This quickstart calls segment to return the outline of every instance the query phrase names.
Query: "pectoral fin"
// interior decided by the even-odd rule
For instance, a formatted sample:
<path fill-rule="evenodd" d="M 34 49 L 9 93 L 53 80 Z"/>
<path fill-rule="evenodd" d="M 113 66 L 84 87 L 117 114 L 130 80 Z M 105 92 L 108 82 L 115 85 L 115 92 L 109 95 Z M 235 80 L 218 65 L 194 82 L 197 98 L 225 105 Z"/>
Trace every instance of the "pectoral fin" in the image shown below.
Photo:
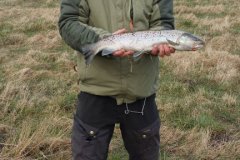
<path fill-rule="evenodd" d="M 106 56 L 111 54 L 115 51 L 114 50 L 110 49 L 103 49 L 101 54 L 102 56 Z"/>
<path fill-rule="evenodd" d="M 174 46 L 178 46 L 180 44 L 175 42 L 174 42 L 168 39 L 167 40 L 169 44 L 170 45 L 174 47 Z"/>

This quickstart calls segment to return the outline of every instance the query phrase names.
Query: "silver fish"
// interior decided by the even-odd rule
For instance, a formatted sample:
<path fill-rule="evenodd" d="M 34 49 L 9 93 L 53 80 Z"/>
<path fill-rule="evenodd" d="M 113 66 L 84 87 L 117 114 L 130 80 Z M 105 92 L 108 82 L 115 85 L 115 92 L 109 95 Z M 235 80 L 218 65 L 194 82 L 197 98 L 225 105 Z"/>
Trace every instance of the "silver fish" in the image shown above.
<path fill-rule="evenodd" d="M 159 44 L 167 44 L 171 47 L 177 50 L 186 51 L 194 51 L 200 49 L 205 45 L 204 41 L 200 38 L 192 34 L 183 31 L 177 30 L 164 30 L 160 31 L 141 31 L 137 32 L 114 35 L 104 38 L 95 43 L 82 46 L 82 52 L 85 56 L 86 64 L 90 64 L 93 59 L 95 55 L 101 52 L 102 56 L 110 55 L 115 51 L 120 49 L 131 50 L 136 51 L 133 55 L 134 60 L 139 58 L 141 54 L 146 53 L 151 51 L 154 45 Z"/>

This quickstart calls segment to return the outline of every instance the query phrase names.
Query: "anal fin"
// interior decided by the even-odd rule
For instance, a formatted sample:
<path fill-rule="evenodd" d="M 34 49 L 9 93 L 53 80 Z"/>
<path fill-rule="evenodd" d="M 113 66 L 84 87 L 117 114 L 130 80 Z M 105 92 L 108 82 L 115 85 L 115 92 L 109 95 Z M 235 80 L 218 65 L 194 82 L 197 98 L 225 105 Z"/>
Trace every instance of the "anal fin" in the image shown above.
<path fill-rule="evenodd" d="M 144 55 L 145 51 L 138 51 L 134 53 L 133 56 L 133 61 L 135 62 L 141 59 L 143 53 Z"/>
<path fill-rule="evenodd" d="M 144 53 L 146 52 L 144 51 L 138 51 L 133 54 L 133 58 L 136 58 L 140 56 Z"/>

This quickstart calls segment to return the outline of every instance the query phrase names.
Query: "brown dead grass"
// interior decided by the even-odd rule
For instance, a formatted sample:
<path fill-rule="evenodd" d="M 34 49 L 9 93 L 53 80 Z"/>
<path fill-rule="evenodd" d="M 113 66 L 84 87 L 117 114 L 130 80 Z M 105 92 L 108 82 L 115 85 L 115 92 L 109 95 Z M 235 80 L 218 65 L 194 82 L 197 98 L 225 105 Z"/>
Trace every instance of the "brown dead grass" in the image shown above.
<path fill-rule="evenodd" d="M 177 53 L 173 56 L 166 60 L 166 63 L 169 63 L 169 65 L 174 66 L 179 66 L 175 68 L 174 69 L 174 73 L 180 77 L 184 78 L 186 77 L 191 73 L 196 73 L 196 71 L 200 74 L 204 73 L 208 74 L 209 78 L 217 83 L 235 83 L 239 80 L 240 72 L 240 57 L 237 55 L 232 55 L 226 51 L 218 51 L 211 49 L 213 48 L 208 47 L 204 53 Z"/>
<path fill-rule="evenodd" d="M 43 151 L 45 151 L 45 153 L 49 153 L 50 155 L 60 151 L 65 151 L 65 155 L 68 151 L 68 155 L 70 152 L 70 142 L 69 140 L 65 140 L 62 138 L 65 132 L 71 128 L 71 123 L 67 124 L 67 126 L 61 133 L 55 137 L 51 137 L 49 134 L 49 130 L 57 125 L 61 124 L 61 127 L 63 127 L 62 124 L 66 124 L 64 121 L 56 117 L 51 116 L 47 118 L 40 122 L 36 130 L 33 130 L 33 128 L 36 128 L 30 119 L 23 122 L 21 127 L 19 131 L 19 136 L 18 138 L 14 136 L 9 137 L 5 143 L 9 144 L 8 147 L 4 147 L 2 151 L 2 153 L 6 157 L 15 157 L 16 159 L 20 159 L 25 157 L 36 155 L 37 155 Z M 14 130 L 13 130 L 11 134 L 15 135 Z M 9 151 L 9 147 L 11 148 L 11 151 Z"/>
<path fill-rule="evenodd" d="M 175 12 L 182 15 L 182 14 L 191 13 L 204 13 L 208 14 L 212 13 L 217 14 L 215 13 L 220 13 L 225 11 L 225 9 L 224 5 L 220 4 L 218 5 L 211 5 L 205 6 L 197 5 L 193 7 L 189 7 L 185 5 L 176 5 L 175 8 Z"/>
<path fill-rule="evenodd" d="M 235 159 L 238 155 L 239 157 L 239 144 L 240 146 L 239 134 L 231 135 L 230 137 L 226 138 L 226 134 L 222 135 L 222 137 L 219 133 L 220 137 L 215 135 L 215 133 L 210 130 L 203 130 L 193 129 L 189 131 L 182 131 L 178 129 L 172 128 L 167 127 L 169 126 L 162 126 L 161 129 L 161 134 L 162 144 L 164 144 L 164 146 L 165 152 L 173 154 L 181 155 L 189 158 L 193 157 L 193 156 L 198 159 L 211 159 L 211 160 L 220 158 L 221 159 Z"/>
<path fill-rule="evenodd" d="M 27 38 L 26 35 L 19 33 L 14 34 L 13 32 L 13 34 L 9 34 L 5 40 L 4 41 L 4 45 L 23 45 L 25 42 Z"/>
<path fill-rule="evenodd" d="M 237 104 L 237 97 L 233 95 L 230 95 L 226 93 L 226 95 L 225 93 L 222 97 L 224 103 L 228 106 L 232 106 Z"/>
<path fill-rule="evenodd" d="M 0 159 L 15 159 L 19 160 L 34 159 L 71 159 L 70 142 L 70 134 L 72 123 L 72 112 L 68 113 L 66 107 L 73 108 L 71 99 L 64 101 L 65 95 L 70 92 L 77 94 L 79 89 L 77 83 L 76 73 L 73 71 L 74 59 L 66 49 L 60 49 L 63 45 L 62 41 L 57 30 L 57 24 L 59 11 L 59 7 L 48 8 L 41 5 L 36 7 L 38 2 L 27 0 L 2 0 L 0 3 L 0 21 L 10 29 L 7 34 L 4 33 L 4 43 L 0 45 L 0 69 L 2 74 L 4 87 L 0 92 L 0 136 L 4 135 L 0 142 Z M 168 58 L 164 58 L 163 62 L 170 67 L 174 75 L 186 85 L 194 85 L 198 79 L 190 81 L 189 78 L 194 73 L 195 78 L 204 76 L 208 80 L 217 84 L 224 84 L 230 86 L 239 85 L 240 79 L 240 57 L 236 50 L 240 48 L 240 37 L 238 33 L 237 27 L 240 23 L 240 18 L 237 13 L 240 8 L 239 1 L 228 1 L 222 0 L 209 2 L 209 5 L 201 5 L 202 0 L 197 0 L 193 2 L 198 4 L 191 7 L 191 2 L 184 0 L 178 0 L 175 9 L 177 24 L 179 19 L 187 20 L 197 27 L 200 26 L 207 29 L 198 33 L 204 33 L 203 38 L 207 40 L 205 49 L 198 52 L 177 52 L 172 56 Z M 170 156 L 170 159 L 234 159 L 239 157 L 240 151 L 240 141 L 239 128 L 234 127 L 229 124 L 229 130 L 217 132 L 208 128 L 195 128 L 187 130 L 182 130 L 179 128 L 174 128 L 169 124 L 164 121 L 161 130 L 161 142 L 163 150 Z M 199 117 L 201 112 L 206 112 L 210 114 L 214 112 L 211 108 L 207 109 L 201 106 L 211 106 L 214 102 L 207 96 L 207 91 L 202 88 L 195 91 L 191 96 L 187 96 L 182 99 L 185 106 L 190 106 L 196 104 L 202 104 L 192 110 L 193 117 Z M 163 119 L 175 109 L 180 104 L 177 101 L 163 102 L 159 99 L 157 99 Z M 218 99 L 223 103 L 230 108 L 239 104 L 239 95 L 227 92 Z M 110 152 L 116 152 L 122 144 L 119 127 L 115 131 L 115 136 L 110 147 Z M 57 0 L 43 0 L 46 6 L 54 2 L 59 3 Z M 229 3 L 233 10 L 229 9 Z M 240 123 L 240 117 L 236 120 Z M 33 112 L 39 112 L 39 115 Z M 234 32 L 231 30 L 235 28 Z"/>
<path fill-rule="evenodd" d="M 59 31 L 49 31 L 51 32 L 47 32 L 47 34 L 37 34 L 27 40 L 27 44 L 29 45 L 33 45 L 40 49 L 52 49 L 58 47 L 60 47 L 62 44 L 62 40 L 58 32 Z"/>
<path fill-rule="evenodd" d="M 227 33 L 225 34 L 224 34 L 220 36 L 216 36 L 212 38 L 209 42 L 209 47 L 206 49 L 210 50 L 227 51 L 235 50 L 240 48 L 240 44 L 238 43 L 240 39 L 240 36 L 238 35 L 233 36 L 232 34 Z"/>

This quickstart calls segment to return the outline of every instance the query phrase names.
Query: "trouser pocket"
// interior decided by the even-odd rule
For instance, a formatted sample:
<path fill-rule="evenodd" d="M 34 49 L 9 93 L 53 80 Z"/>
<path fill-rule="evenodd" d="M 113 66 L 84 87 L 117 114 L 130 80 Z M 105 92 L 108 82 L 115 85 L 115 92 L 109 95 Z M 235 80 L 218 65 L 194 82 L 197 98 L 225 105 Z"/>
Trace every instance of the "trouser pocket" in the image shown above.
<path fill-rule="evenodd" d="M 159 156 L 160 142 L 160 136 L 159 131 L 160 127 L 160 123 L 159 119 L 154 122 L 154 123 L 143 129 L 139 130 L 134 130 L 123 128 L 121 128 L 122 132 L 123 140 L 124 140 L 124 144 L 129 154 L 129 159 L 132 160 L 158 160 Z"/>
<path fill-rule="evenodd" d="M 76 116 L 75 115 L 74 120 L 72 136 L 72 147 L 73 159 L 76 160 L 105 160 L 107 159 L 108 149 L 109 144 L 113 133 L 114 125 L 110 125 L 102 128 L 100 129 L 93 127 L 87 124 L 82 121 Z"/>

